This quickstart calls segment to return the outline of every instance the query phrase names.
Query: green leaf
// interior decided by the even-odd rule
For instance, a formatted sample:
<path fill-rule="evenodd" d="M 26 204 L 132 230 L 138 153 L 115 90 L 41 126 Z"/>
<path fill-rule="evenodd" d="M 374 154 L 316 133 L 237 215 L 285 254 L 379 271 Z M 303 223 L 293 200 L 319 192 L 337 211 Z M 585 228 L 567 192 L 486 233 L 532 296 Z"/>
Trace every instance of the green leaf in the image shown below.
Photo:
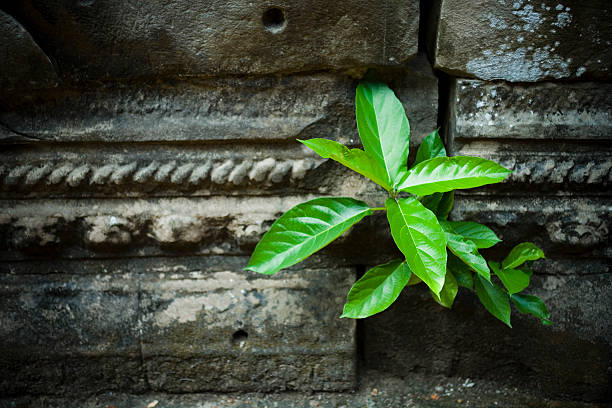
<path fill-rule="evenodd" d="M 387 215 L 391 229 L 392 236 L 396 244 L 405 257 L 411 271 L 424 281 L 434 293 L 438 294 L 444 285 L 444 279 L 446 272 L 446 242 L 444 232 L 440 226 L 434 214 L 422 205 L 419 201 L 412 197 L 395 199 L 390 198 L 386 200 Z"/>
<path fill-rule="evenodd" d="M 432 292 L 433 299 L 444 307 L 451 308 L 458 291 L 458 283 L 453 274 L 451 273 L 446 273 L 445 278 L 444 286 L 440 292 L 439 296 Z"/>
<path fill-rule="evenodd" d="M 299 204 L 288 211 L 275 221 L 268 232 L 266 232 L 256 247 L 245 269 L 264 274 L 273 274 L 284 268 L 298 263 L 325 246 L 338 237 L 365 216 L 372 214 L 372 210 L 364 202 L 349 198 L 324 197 L 315 199 Z"/>
<path fill-rule="evenodd" d="M 510 314 L 511 312 L 508 294 L 502 289 L 477 274 L 474 282 L 477 295 L 480 301 L 490 313 L 510 327 L 512 327 L 510 323 Z"/>
<path fill-rule="evenodd" d="M 402 290 L 408 282 L 411 276 L 411 272 L 407 265 L 403 261 L 398 259 L 389 262 L 385 264 L 376 266 L 366 272 L 363 277 L 356 282 L 350 290 L 347 296 L 347 302 L 344 307 L 343 313 L 340 317 L 357 318 L 364 318 L 380 312 L 389 307 L 397 298 Z"/>
<path fill-rule="evenodd" d="M 406 175 L 399 184 L 398 190 L 418 195 L 428 195 L 433 193 L 450 191 L 456 189 L 466 189 L 499 182 L 505 179 L 511 172 L 495 162 L 477 157 L 463 156 L 438 157 L 421 162 L 408 171 Z"/>
<path fill-rule="evenodd" d="M 511 298 L 516 307 L 521 313 L 526 314 L 531 314 L 541 319 L 543 324 L 548 325 L 552 324 L 550 320 L 550 314 L 545 304 L 537 297 L 532 295 L 524 294 L 512 294 Z"/>
<path fill-rule="evenodd" d="M 359 149 L 351 149 L 341 144 L 331 140 L 319 138 L 315 138 L 307 140 L 297 140 L 308 147 L 324 158 L 330 158 L 340 163 L 373 181 L 389 191 L 391 187 L 387 180 L 387 176 L 383 168 L 367 153 Z"/>
<path fill-rule="evenodd" d="M 447 156 L 445 148 L 439 135 L 438 130 L 435 130 L 426 137 L 421 143 L 417 151 L 416 157 L 413 166 L 423 161 L 433 158 L 443 156 Z"/>
<path fill-rule="evenodd" d="M 453 254 L 459 258 L 473 270 L 488 280 L 490 280 L 490 271 L 486 261 L 479 253 L 476 244 L 455 233 L 449 221 L 440 221 L 440 224 L 446 233 L 447 246 Z"/>
<path fill-rule="evenodd" d="M 514 294 L 522 291 L 529 285 L 530 277 L 527 273 L 521 270 L 517 269 L 500 269 L 499 263 L 495 262 L 489 262 L 489 264 L 494 273 L 499 277 L 503 284 L 506 288 L 509 294 Z"/>
<path fill-rule="evenodd" d="M 465 263 L 451 253 L 452 254 L 448 254 L 447 271 L 447 274 L 449 270 L 455 277 L 457 281 L 458 285 L 466 288 L 473 291 L 474 282 L 473 277 L 473 272 L 469 269 Z"/>
<path fill-rule="evenodd" d="M 484 225 L 475 222 L 467 221 L 448 221 L 456 233 L 473 242 L 479 248 L 489 248 L 501 241 L 492 230 Z"/>
<path fill-rule="evenodd" d="M 386 176 L 387 185 L 395 186 L 407 171 L 407 161 L 409 149 L 409 139 L 410 133 L 409 124 L 402 104 L 389 87 L 383 83 L 379 82 L 361 81 L 356 89 L 356 116 L 359 134 L 365 151 L 376 160 L 383 169 Z"/>
<path fill-rule="evenodd" d="M 451 211 L 454 204 L 454 190 L 449 192 L 441 193 L 435 193 L 431 195 L 423 196 L 420 201 L 427 208 L 433 212 L 440 219 L 446 219 Z"/>
<path fill-rule="evenodd" d="M 515 246 L 511 251 L 507 257 L 503 260 L 502 265 L 502 269 L 513 269 L 527 261 L 531 261 L 536 260 L 541 258 L 545 258 L 544 252 L 538 247 L 534 244 L 530 242 L 524 242 Z"/>

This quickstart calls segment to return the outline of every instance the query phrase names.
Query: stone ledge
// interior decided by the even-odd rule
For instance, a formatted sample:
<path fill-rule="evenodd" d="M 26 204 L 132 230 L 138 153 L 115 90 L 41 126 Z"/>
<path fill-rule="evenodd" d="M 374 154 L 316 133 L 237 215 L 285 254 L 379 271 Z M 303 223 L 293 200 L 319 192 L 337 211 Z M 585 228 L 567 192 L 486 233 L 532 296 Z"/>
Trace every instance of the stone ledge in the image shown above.
<path fill-rule="evenodd" d="M 298 268 L 269 277 L 239 270 L 244 260 L 218 259 L 211 262 L 204 258 L 186 263 L 179 259 L 165 260 L 151 267 L 149 261 L 117 262 L 119 270 L 105 269 L 103 274 L 76 275 L 67 270 L 51 275 L 0 275 L 1 309 L 0 341 L 5 352 L 0 381 L 3 394 L 38 393 L 64 394 L 73 381 L 74 393 L 92 393 L 108 390 L 144 389 L 174 392 L 212 391 L 346 390 L 355 387 L 356 373 L 355 321 L 339 318 L 346 294 L 354 280 L 354 269 L 336 267 L 332 270 Z"/>

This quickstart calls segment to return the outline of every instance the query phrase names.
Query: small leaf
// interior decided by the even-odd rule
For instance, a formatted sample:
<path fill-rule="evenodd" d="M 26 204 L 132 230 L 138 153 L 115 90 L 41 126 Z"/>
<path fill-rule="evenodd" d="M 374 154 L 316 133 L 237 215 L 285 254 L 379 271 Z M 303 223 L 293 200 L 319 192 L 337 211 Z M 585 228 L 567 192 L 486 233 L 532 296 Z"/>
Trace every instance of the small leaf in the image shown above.
<path fill-rule="evenodd" d="M 457 281 L 458 285 L 466 288 L 473 291 L 473 272 L 469 269 L 465 263 L 451 253 L 452 254 L 448 254 L 447 273 L 450 271 L 455 277 Z"/>
<path fill-rule="evenodd" d="M 527 273 L 521 270 L 517 269 L 500 269 L 499 263 L 493 262 L 489 262 L 489 265 L 493 271 L 500 279 L 506 288 L 509 294 L 514 294 L 522 291 L 529 285 L 530 277 Z"/>
<path fill-rule="evenodd" d="M 477 295 L 479 299 L 486 309 L 494 316 L 510 327 L 512 327 L 510 323 L 510 315 L 511 311 L 509 298 L 507 293 L 502 289 L 477 274 L 474 282 Z"/>
<path fill-rule="evenodd" d="M 433 158 L 443 156 L 447 156 L 445 148 L 439 135 L 438 130 L 435 130 L 426 137 L 424 139 L 421 143 L 417 151 L 416 157 L 413 166 L 423 161 Z"/>
<path fill-rule="evenodd" d="M 450 191 L 456 189 L 466 189 L 499 182 L 505 179 L 511 172 L 495 162 L 477 157 L 463 156 L 438 157 L 421 162 L 408 171 L 406 175 L 399 184 L 398 190 L 418 195 L 428 195 L 433 193 Z"/>
<path fill-rule="evenodd" d="M 396 244 L 405 257 L 411 271 L 424 281 L 434 293 L 439 293 L 443 286 L 446 269 L 446 242 L 444 233 L 433 213 L 427 209 L 415 198 L 409 197 L 395 200 L 390 198 L 386 200 L 387 215 L 391 229 L 392 236 Z"/>
<path fill-rule="evenodd" d="M 550 325 L 551 323 L 549 319 L 550 318 L 550 314 L 545 304 L 537 297 L 532 295 L 522 294 L 512 294 L 511 298 L 516 307 L 521 313 L 526 314 L 531 314 L 541 319 L 543 324 Z"/>
<path fill-rule="evenodd" d="M 273 274 L 284 268 L 296 264 L 322 248 L 338 237 L 365 216 L 372 214 L 372 210 L 363 202 L 350 198 L 323 197 L 312 200 L 299 204 L 288 211 L 275 221 L 268 232 L 266 232 L 256 247 L 251 257 L 248 266 L 244 269 L 265 274 Z"/>
<path fill-rule="evenodd" d="M 454 190 L 449 192 L 441 193 L 435 193 L 431 195 L 423 196 L 420 201 L 424 206 L 430 210 L 440 219 L 445 220 L 448 216 L 454 204 Z"/>
<path fill-rule="evenodd" d="M 380 312 L 389 307 L 397 298 L 402 290 L 408 282 L 411 276 L 410 270 L 404 262 L 398 259 L 389 262 L 385 264 L 376 266 L 365 273 L 364 276 L 357 281 L 350 290 L 347 296 L 347 302 L 344 307 L 343 313 L 341 317 L 356 318 L 364 318 Z"/>
<path fill-rule="evenodd" d="M 387 190 L 392 190 L 387 176 L 382 166 L 367 153 L 359 149 L 351 149 L 341 144 L 331 140 L 319 138 L 315 138 L 307 140 L 297 140 L 308 147 L 324 158 L 330 158 L 340 163 L 375 182 Z"/>
<path fill-rule="evenodd" d="M 454 203 L 454 191 L 453 191 L 443 193 L 443 194 L 438 207 L 437 216 L 442 219 L 446 219 L 450 213 L 453 207 Z"/>
<path fill-rule="evenodd" d="M 409 149 L 409 142 L 410 130 L 408 121 L 402 104 L 391 89 L 383 83 L 379 82 L 361 81 L 356 89 L 356 116 L 359 134 L 365 151 L 379 163 L 387 177 L 385 181 L 394 187 L 407 172 L 407 161 Z"/>
<path fill-rule="evenodd" d="M 475 222 L 467 221 L 449 221 L 449 222 L 456 233 L 473 242 L 477 247 L 482 249 L 491 247 L 501 241 L 492 230 L 484 225 Z"/>
<path fill-rule="evenodd" d="M 440 292 L 439 296 L 432 292 L 432 296 L 434 300 L 444 307 L 451 308 L 458 291 L 458 283 L 453 274 L 447 272 L 445 276 L 445 282 L 443 287 Z"/>
<path fill-rule="evenodd" d="M 476 245 L 472 242 L 455 233 L 451 223 L 447 221 L 440 221 L 440 224 L 446 233 L 447 246 L 455 256 L 459 258 L 473 270 L 488 280 L 490 280 L 490 271 L 486 261 L 480 254 Z"/>
<path fill-rule="evenodd" d="M 503 260 L 502 265 L 502 269 L 513 269 L 527 261 L 531 261 L 536 260 L 541 258 L 545 258 L 544 252 L 538 247 L 534 244 L 530 242 L 524 242 L 515 246 L 511 251 L 507 257 Z"/>

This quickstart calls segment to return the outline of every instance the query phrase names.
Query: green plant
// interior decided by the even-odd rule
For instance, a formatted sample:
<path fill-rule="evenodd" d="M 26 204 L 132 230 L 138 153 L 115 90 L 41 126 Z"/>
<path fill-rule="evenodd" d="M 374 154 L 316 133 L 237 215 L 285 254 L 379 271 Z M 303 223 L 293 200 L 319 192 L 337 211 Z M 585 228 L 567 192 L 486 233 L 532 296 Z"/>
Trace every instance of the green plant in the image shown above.
<path fill-rule="evenodd" d="M 530 242 L 517 245 L 501 263 L 487 262 L 477 250 L 497 244 L 500 240 L 490 228 L 474 222 L 446 220 L 454 203 L 454 189 L 471 188 L 503 181 L 511 172 L 493 161 L 476 157 L 462 156 L 448 157 L 437 130 L 428 135 L 419 146 L 413 166 L 408 170 L 409 126 L 402 104 L 385 84 L 375 80 L 362 80 L 356 90 L 356 116 L 359 133 L 364 149 L 350 149 L 334 141 L 318 138 L 299 141 L 324 158 L 331 158 L 375 182 L 390 193 L 383 207 L 372 208 L 362 201 L 343 197 L 324 197 L 298 204 L 276 220 L 257 245 L 245 269 L 265 274 L 272 274 L 301 261 L 328 244 L 362 219 L 376 211 L 386 211 L 393 239 L 405 259 L 396 259 L 370 269 L 351 288 L 341 317 L 364 318 L 383 311 L 395 301 L 404 287 L 424 282 L 429 288 L 435 301 L 450 309 L 460 286 L 473 290 L 487 310 L 510 327 L 510 300 L 521 313 L 533 314 L 549 325 L 549 313 L 543 302 L 537 297 L 521 293 L 529 284 L 531 269 L 527 263 L 544 257 L 543 251 Z M 491 281 L 491 271 L 499 278 L 506 290 Z"/>

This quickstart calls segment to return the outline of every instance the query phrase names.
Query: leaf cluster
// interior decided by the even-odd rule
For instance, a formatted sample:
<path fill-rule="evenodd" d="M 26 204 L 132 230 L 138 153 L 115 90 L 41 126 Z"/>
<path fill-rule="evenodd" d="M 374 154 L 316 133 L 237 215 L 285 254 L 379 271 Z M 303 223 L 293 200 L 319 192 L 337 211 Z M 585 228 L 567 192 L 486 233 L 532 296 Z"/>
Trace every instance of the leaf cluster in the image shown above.
<path fill-rule="evenodd" d="M 477 222 L 447 220 L 454 203 L 454 190 L 472 188 L 503 181 L 511 172 L 499 164 L 479 157 L 463 156 L 448 157 L 437 129 L 428 135 L 419 146 L 414 163 L 408 168 L 410 126 L 402 104 L 388 86 L 376 80 L 361 80 L 356 91 L 356 120 L 363 149 L 349 148 L 332 140 L 317 138 L 299 141 L 323 157 L 333 159 L 383 187 L 389 194 L 383 207 L 371 208 L 365 202 L 345 197 L 322 197 L 299 204 L 282 215 L 258 243 L 245 269 L 265 274 L 272 274 L 301 261 L 327 245 L 363 218 L 378 210 L 386 211 L 393 239 L 403 257 L 371 268 L 351 288 L 341 317 L 364 318 L 383 311 L 395 301 L 404 287 L 422 283 L 428 286 L 435 301 L 447 308 L 451 308 L 460 286 L 474 291 L 486 310 L 510 327 L 510 301 L 520 313 L 531 313 L 549 325 L 549 311 L 540 299 L 522 292 L 528 285 L 532 273 L 528 263 L 544 257 L 542 250 L 528 242 L 517 245 L 501 263 L 485 260 L 478 250 L 491 247 L 501 241 L 491 229 Z M 502 286 L 496 284 L 491 275 L 497 277 Z"/>

